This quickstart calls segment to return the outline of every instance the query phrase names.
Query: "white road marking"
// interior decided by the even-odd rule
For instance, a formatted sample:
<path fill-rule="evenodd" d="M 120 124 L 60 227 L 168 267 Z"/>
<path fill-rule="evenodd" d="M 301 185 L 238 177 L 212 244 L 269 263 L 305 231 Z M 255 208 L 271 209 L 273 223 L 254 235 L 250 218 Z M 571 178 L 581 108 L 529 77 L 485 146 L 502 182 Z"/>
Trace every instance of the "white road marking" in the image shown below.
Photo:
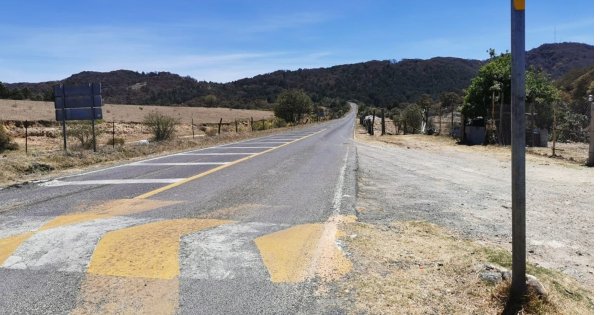
<path fill-rule="evenodd" d="M 334 195 L 333 204 L 333 215 L 337 215 L 340 213 L 341 203 L 343 196 L 343 185 L 345 180 L 345 176 L 347 164 L 348 157 L 349 153 L 349 149 L 347 149 L 346 154 L 343 160 L 342 166 L 340 170 L 340 174 L 337 181 Z"/>
<path fill-rule="evenodd" d="M 168 184 L 177 182 L 182 180 L 184 178 L 167 178 L 165 179 L 117 179 L 95 180 L 69 181 L 64 181 L 54 180 L 46 182 L 39 184 L 42 186 L 50 187 L 86 185 L 103 185 L 126 184 Z"/>
<path fill-rule="evenodd" d="M 141 162 L 139 163 L 131 164 L 131 166 L 187 166 L 206 165 L 223 165 L 231 163 L 229 162 L 153 162 L 151 163 Z"/>
<path fill-rule="evenodd" d="M 237 153 L 233 152 L 228 152 L 224 153 L 181 153 L 176 155 L 187 156 L 214 156 L 239 155 L 253 155 L 257 153 L 255 152 L 251 153 L 245 152 L 241 152 Z"/>
<path fill-rule="evenodd" d="M 240 223 L 224 225 L 213 229 L 192 234 L 183 237 L 181 242 L 180 263 L 181 277 L 184 278 L 221 280 L 239 278 L 269 279 L 269 274 L 253 241 L 259 236 L 277 231 L 288 226 L 263 223 L 252 222 L 250 223 Z"/>
<path fill-rule="evenodd" d="M 18 248 L 3 264 L 2 268 L 17 269 L 52 270 L 72 272 L 85 272 L 93 252 L 100 238 L 107 232 L 131 226 L 150 222 L 150 219 L 139 219 L 128 217 L 112 217 L 114 218 L 98 219 L 87 222 L 59 227 L 38 232 L 22 244 Z"/>
<path fill-rule="evenodd" d="M 269 147 L 263 146 L 257 146 L 253 147 L 245 146 L 230 146 L 228 147 L 220 147 L 218 148 L 223 148 L 227 149 L 231 148 L 232 149 L 267 149 L 276 148 L 277 146 L 274 147 L 270 146 Z"/>

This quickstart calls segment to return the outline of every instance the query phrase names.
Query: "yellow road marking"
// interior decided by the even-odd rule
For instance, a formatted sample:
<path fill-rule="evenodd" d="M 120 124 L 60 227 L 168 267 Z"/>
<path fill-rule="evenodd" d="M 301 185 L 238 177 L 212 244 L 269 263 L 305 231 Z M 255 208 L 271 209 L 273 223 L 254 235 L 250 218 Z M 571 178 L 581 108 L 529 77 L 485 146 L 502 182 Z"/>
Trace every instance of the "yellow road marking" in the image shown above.
<path fill-rule="evenodd" d="M 11 237 L 0 239 L 0 265 L 3 264 L 6 259 L 12 255 L 12 254 L 22 243 L 33 235 L 33 232 L 28 232 L 20 234 Z"/>
<path fill-rule="evenodd" d="M 309 270 L 312 258 L 314 255 L 318 241 L 324 229 L 323 224 L 303 224 L 257 238 L 255 242 L 263 259 L 263 261 L 271 276 L 271 280 L 276 283 L 283 282 L 300 282 L 306 280 L 309 276 Z"/>
<path fill-rule="evenodd" d="M 205 219 L 175 219 L 150 223 L 123 229 L 107 233 L 99 242 L 92 256 L 88 270 L 92 274 L 128 277 L 135 277 L 159 279 L 174 279 L 179 273 L 179 249 L 180 238 L 186 234 L 231 222 L 232 221 Z"/>
<path fill-rule="evenodd" d="M 120 199 L 106 202 L 88 211 L 58 216 L 41 227 L 39 230 L 44 230 L 66 225 L 90 221 L 95 219 L 126 215 L 149 211 L 165 206 L 167 206 L 179 203 L 179 201 L 149 200 L 127 199 Z"/>
<path fill-rule="evenodd" d="M 276 283 L 285 282 L 295 283 L 304 281 L 312 277 L 317 276 L 326 281 L 335 280 L 352 270 L 351 262 L 336 245 L 336 237 L 338 236 L 337 223 L 352 222 L 353 217 L 339 216 L 334 216 L 324 223 L 314 224 L 303 224 L 257 238 L 255 242 L 265 265 L 270 273 L 271 281 Z"/>
<path fill-rule="evenodd" d="M 70 313 L 79 315 L 88 314 L 175 314 L 179 303 L 179 283 L 178 279 L 171 279 L 167 280 L 161 279 L 129 278 L 88 274 L 82 283 L 76 303 L 76 308 Z"/>
<path fill-rule="evenodd" d="M 238 160 L 233 161 L 229 163 L 195 175 L 184 179 L 180 181 L 173 183 L 135 197 L 135 199 L 145 199 L 151 197 L 160 193 L 182 185 L 200 178 L 204 177 L 208 175 L 219 171 L 226 168 L 240 163 L 253 158 L 273 151 L 280 148 L 302 140 L 315 135 L 326 130 L 324 129 L 315 133 L 299 138 L 295 140 L 279 146 L 242 158 Z"/>

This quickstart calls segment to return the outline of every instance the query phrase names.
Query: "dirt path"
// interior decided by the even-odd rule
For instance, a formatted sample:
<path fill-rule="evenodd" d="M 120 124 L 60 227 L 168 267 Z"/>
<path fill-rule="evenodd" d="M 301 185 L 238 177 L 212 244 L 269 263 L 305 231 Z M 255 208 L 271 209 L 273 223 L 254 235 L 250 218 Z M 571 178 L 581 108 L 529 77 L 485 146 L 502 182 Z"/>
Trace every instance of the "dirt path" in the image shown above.
<path fill-rule="evenodd" d="M 510 249 L 511 230 L 510 157 L 505 150 L 488 150 L 479 148 L 459 147 L 451 142 L 419 145 L 415 140 L 397 144 L 382 143 L 356 130 L 359 171 L 358 195 L 357 206 L 360 220 L 364 222 L 385 223 L 400 220 L 424 220 L 443 226 L 471 239 Z M 593 285 L 593 169 L 542 157 L 527 156 L 527 238 L 528 260 L 543 267 L 559 270 L 574 277 L 582 284 L 591 289 Z"/>

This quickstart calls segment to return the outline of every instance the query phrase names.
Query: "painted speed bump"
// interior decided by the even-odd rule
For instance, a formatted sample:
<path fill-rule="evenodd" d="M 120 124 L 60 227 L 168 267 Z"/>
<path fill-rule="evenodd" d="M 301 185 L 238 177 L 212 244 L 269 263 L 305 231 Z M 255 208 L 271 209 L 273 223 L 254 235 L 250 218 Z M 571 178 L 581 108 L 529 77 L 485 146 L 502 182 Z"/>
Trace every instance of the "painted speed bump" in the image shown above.
<path fill-rule="evenodd" d="M 177 219 L 144 224 L 107 233 L 99 242 L 92 256 L 88 270 L 89 274 L 160 279 L 173 279 L 179 275 L 179 258 L 180 238 L 185 235 L 197 231 L 225 224 L 232 221 L 206 219 Z"/>

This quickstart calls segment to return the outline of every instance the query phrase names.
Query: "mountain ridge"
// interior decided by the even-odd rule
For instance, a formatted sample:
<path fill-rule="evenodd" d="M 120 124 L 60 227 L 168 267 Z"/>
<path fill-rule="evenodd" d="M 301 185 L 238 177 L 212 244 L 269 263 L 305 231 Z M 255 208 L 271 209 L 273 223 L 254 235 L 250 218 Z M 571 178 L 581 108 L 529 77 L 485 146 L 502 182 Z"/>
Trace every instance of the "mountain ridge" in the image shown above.
<path fill-rule="evenodd" d="M 19 83 L 5 84 L 10 89 L 19 89 L 32 98 L 51 99 L 51 87 L 57 83 L 72 84 L 79 84 L 91 82 L 103 82 L 103 96 L 107 102 L 129 104 L 146 104 L 244 108 L 270 108 L 281 91 L 291 88 L 304 89 L 315 101 L 326 97 L 335 98 L 354 99 L 377 106 L 416 101 L 422 94 L 429 94 L 436 99 L 442 92 L 451 91 L 460 92 L 467 87 L 479 68 L 487 61 L 449 57 L 435 57 L 430 59 L 374 60 L 358 63 L 308 69 L 288 70 L 280 70 L 226 83 L 216 83 L 197 80 L 193 78 L 167 72 L 139 72 L 128 70 L 118 70 L 107 72 L 83 71 L 62 80 L 34 83 Z M 555 80 L 576 69 L 593 66 L 593 46 L 579 43 L 560 43 L 558 44 L 544 44 L 527 52 L 527 64 L 541 69 L 546 72 Z"/>

